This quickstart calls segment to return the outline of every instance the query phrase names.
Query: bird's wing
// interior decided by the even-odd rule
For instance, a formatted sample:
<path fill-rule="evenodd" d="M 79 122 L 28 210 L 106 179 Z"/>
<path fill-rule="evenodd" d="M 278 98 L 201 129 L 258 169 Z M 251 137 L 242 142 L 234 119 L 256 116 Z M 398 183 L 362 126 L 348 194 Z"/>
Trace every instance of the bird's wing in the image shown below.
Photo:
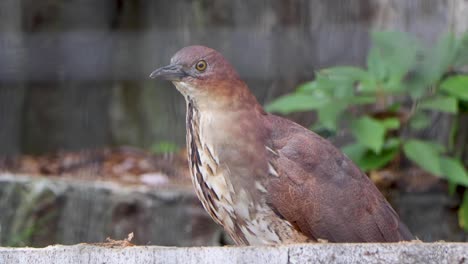
<path fill-rule="evenodd" d="M 313 239 L 323 239 L 333 242 L 388 242 L 414 239 L 411 234 L 393 209 L 366 175 L 358 169 L 354 163 L 330 143 L 321 137 L 289 120 L 274 116 L 269 114 L 266 121 L 270 131 L 269 146 L 272 155 L 270 169 L 273 175 L 270 179 L 268 188 L 269 194 L 268 203 L 276 213 L 293 224 L 300 231 Z"/>

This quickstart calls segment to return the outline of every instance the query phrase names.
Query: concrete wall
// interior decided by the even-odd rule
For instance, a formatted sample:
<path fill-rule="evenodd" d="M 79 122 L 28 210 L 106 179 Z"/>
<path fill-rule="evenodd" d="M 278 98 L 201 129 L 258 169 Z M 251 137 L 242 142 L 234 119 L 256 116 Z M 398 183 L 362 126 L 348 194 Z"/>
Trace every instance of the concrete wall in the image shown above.
<path fill-rule="evenodd" d="M 196 264 L 203 263 L 221 263 L 225 264 L 238 263 L 262 263 L 275 264 L 298 263 L 374 263 L 378 264 L 391 263 L 422 263 L 426 264 L 435 263 L 441 264 L 448 263 L 468 263 L 468 243 L 437 243 L 425 244 L 416 242 L 414 243 L 380 244 L 313 244 L 293 245 L 274 247 L 198 247 L 188 248 L 154 247 L 135 247 L 113 248 L 87 245 L 63 246 L 52 246 L 40 249 L 26 248 L 0 248 L 0 263 L 5 264 L 38 264 L 97 263 L 153 264 L 192 263 Z"/>

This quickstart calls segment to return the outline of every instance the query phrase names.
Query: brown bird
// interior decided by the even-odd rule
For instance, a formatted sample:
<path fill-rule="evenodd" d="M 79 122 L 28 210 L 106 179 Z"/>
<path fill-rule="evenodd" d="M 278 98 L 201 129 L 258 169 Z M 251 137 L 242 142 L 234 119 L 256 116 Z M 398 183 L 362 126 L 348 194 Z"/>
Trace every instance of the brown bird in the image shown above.
<path fill-rule="evenodd" d="M 187 107 L 186 119 L 188 156 L 193 183 L 197 194 L 205 209 L 216 222 L 222 225 L 238 245 L 266 245 L 286 243 L 312 242 L 322 240 L 333 242 L 392 242 L 414 239 L 393 209 L 366 175 L 346 156 L 326 140 L 309 130 L 289 120 L 265 112 L 247 86 L 227 60 L 215 50 L 201 46 L 190 46 L 180 50 L 171 59 L 170 65 L 157 69 L 149 77 L 170 80 L 185 98 Z"/>

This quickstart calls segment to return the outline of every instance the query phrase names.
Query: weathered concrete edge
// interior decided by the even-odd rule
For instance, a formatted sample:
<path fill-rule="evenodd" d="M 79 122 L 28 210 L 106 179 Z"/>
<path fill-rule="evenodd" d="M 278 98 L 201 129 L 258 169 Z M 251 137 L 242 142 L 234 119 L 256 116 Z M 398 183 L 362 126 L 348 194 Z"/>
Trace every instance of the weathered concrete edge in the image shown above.
<path fill-rule="evenodd" d="M 154 196 L 164 198 L 172 198 L 182 196 L 196 197 L 195 193 L 192 186 L 179 186 L 175 185 L 167 186 L 153 186 L 137 185 L 123 184 L 118 182 L 114 182 L 110 180 L 100 180 L 80 179 L 79 177 L 73 178 L 62 178 L 58 176 L 35 176 L 24 174 L 16 174 L 8 172 L 4 172 L 0 171 L 0 184 L 7 183 L 12 183 L 35 184 L 42 183 L 41 187 L 45 184 L 56 192 L 62 191 L 69 187 L 102 190 L 113 192 L 126 193 L 142 193 L 154 195 Z"/>
<path fill-rule="evenodd" d="M 57 245 L 44 248 L 0 248 L 0 264 L 21 263 L 35 263 L 39 264 L 60 263 L 123 263 L 127 264 L 140 263 L 220 263 L 224 264 L 235 263 L 266 263 L 270 264 L 297 263 L 468 263 L 468 243 L 428 243 L 413 242 L 409 243 L 379 244 L 308 244 L 286 245 L 274 247 L 175 247 L 143 246 L 111 248 L 84 244 L 69 246 Z"/>

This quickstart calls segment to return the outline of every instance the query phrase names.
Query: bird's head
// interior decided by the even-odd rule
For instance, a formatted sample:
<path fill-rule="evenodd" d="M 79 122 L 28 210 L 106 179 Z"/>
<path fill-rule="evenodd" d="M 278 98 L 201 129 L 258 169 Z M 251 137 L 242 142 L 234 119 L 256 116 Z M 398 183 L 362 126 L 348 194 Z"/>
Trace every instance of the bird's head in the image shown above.
<path fill-rule="evenodd" d="M 253 96 L 230 63 L 216 50 L 202 46 L 188 46 L 180 50 L 172 57 L 169 65 L 157 69 L 150 74 L 150 78 L 159 78 L 171 81 L 176 87 L 185 97 L 195 101 L 200 105 L 222 105 L 220 104 L 237 105 L 244 100 L 251 101 Z"/>

